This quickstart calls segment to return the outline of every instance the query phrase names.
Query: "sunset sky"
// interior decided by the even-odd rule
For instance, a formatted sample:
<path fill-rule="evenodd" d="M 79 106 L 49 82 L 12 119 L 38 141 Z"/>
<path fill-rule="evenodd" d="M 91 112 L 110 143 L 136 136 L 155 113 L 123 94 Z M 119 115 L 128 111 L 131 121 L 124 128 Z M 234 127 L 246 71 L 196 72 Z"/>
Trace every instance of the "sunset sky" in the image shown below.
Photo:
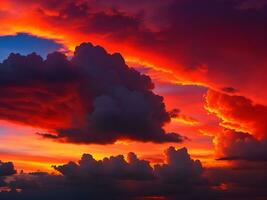
<path fill-rule="evenodd" d="M 266 91 L 267 65 L 267 0 L 64 0 L 0 0 L 0 183 L 0 199 L 105 199 L 169 199 L 267 199 L 267 95 Z"/>

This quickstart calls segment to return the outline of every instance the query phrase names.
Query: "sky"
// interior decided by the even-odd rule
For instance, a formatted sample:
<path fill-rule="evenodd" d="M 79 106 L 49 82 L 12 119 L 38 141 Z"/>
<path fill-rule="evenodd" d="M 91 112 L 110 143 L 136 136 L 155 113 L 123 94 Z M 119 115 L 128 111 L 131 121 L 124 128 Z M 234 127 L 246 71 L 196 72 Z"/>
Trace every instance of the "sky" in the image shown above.
<path fill-rule="evenodd" d="M 267 67 L 267 20 L 267 0 L 144 0 L 139 2 L 132 0 L 26 0 L 22 2 L 18 0 L 2 0 L 0 4 L 0 193 L 0 199 L 77 199 L 195 199 L 267 199 L 265 188 L 267 177 L 267 96 L 265 90 Z"/>

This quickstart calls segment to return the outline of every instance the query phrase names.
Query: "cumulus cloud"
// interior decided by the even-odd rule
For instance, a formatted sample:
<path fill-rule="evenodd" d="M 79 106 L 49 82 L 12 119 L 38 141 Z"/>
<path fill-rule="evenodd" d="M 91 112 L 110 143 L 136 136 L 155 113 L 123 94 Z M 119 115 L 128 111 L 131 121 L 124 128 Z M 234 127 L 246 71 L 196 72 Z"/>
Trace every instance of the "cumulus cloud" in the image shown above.
<path fill-rule="evenodd" d="M 128 163 L 122 155 L 114 156 L 98 161 L 93 158 L 91 154 L 84 154 L 78 164 L 74 162 L 70 162 L 67 164 L 60 166 L 54 166 L 54 170 L 55 169 L 65 176 L 69 178 L 74 178 L 79 180 L 83 179 L 84 180 L 88 180 L 95 177 L 104 177 L 102 178 L 108 177 L 117 179 L 136 180 L 150 180 L 154 178 L 153 171 L 152 167 L 150 166 L 148 161 L 143 160 L 139 160 L 135 153 L 128 153 Z"/>
<path fill-rule="evenodd" d="M 43 172 L 21 173 L 14 176 L 13 172 L 4 174 L 10 178 L 2 180 L 5 190 L 0 191 L 0 198 L 4 200 L 7 199 L 29 200 L 34 199 L 73 199 L 77 198 L 82 199 L 110 199 L 151 200 L 156 198 L 169 200 L 184 199 L 186 200 L 199 198 L 204 199 L 246 199 L 250 200 L 257 198 L 264 199 L 267 194 L 265 189 L 266 177 L 266 165 L 248 165 L 244 163 L 242 165 L 220 168 L 203 168 L 200 161 L 192 159 L 188 153 L 186 148 L 176 149 L 170 146 L 165 152 L 166 160 L 164 164 L 156 164 L 153 168 L 148 161 L 139 159 L 135 153 L 131 152 L 128 154 L 127 159 L 121 155 L 108 157 L 101 160 L 95 160 L 91 154 L 84 154 L 79 162 L 72 162 L 53 167 L 61 174 L 50 174 Z"/>
<path fill-rule="evenodd" d="M 202 174 L 203 170 L 199 161 L 191 159 L 185 148 L 177 149 L 170 147 L 165 153 L 167 162 L 163 165 L 158 165 L 154 168 L 151 167 L 148 161 L 139 159 L 133 152 L 129 153 L 126 160 L 122 155 L 114 156 L 100 160 L 95 160 L 91 154 L 84 154 L 79 162 L 70 162 L 66 164 L 53 167 L 62 175 L 53 175 L 39 172 L 27 174 L 21 174 L 14 176 L 12 180 L 7 183 L 12 191 L 4 193 L 0 193 L 0 197 L 4 199 L 13 198 L 30 199 L 39 198 L 43 199 L 48 198 L 58 198 L 73 199 L 74 197 L 83 199 L 88 198 L 105 199 L 109 198 L 116 199 L 152 199 L 155 197 L 160 197 L 166 199 L 171 199 L 178 196 L 183 199 L 192 196 L 191 192 L 195 190 L 201 182 L 203 184 Z M 19 189 L 23 190 L 19 193 L 14 191 Z"/>
<path fill-rule="evenodd" d="M 81 143 L 112 143 L 119 139 L 129 139 L 142 141 L 163 142 L 180 142 L 184 139 L 176 133 L 166 133 L 162 126 L 170 121 L 171 114 L 167 112 L 163 101 L 163 97 L 156 95 L 152 90 L 154 86 L 151 80 L 148 76 L 141 74 L 134 69 L 128 67 L 120 54 L 109 54 L 101 47 L 86 43 L 84 43 L 76 48 L 73 58 L 69 61 L 63 54 L 56 52 L 48 55 L 46 61 L 34 53 L 27 56 L 22 56 L 18 54 L 12 54 L 0 64 L 0 90 L 3 95 L 0 98 L 0 118 L 34 126 L 38 126 L 52 132 L 53 134 L 46 133 L 42 136 L 53 138 L 58 138 L 65 141 Z"/>
<path fill-rule="evenodd" d="M 138 199 L 143 200 L 159 198 L 171 200 L 182 199 L 186 200 L 199 198 L 204 199 L 249 199 L 247 200 L 258 198 L 263 200 L 266 196 L 265 184 L 266 182 L 266 167 L 260 168 L 256 165 L 247 167 L 246 165 L 236 168 L 231 167 L 219 168 L 202 168 L 201 163 L 197 160 L 193 160 L 187 152 L 186 148 L 177 149 L 170 147 L 165 151 L 166 159 L 165 164 L 159 164 L 152 168 L 148 162 L 140 159 L 133 153 L 129 153 L 126 160 L 122 155 L 114 156 L 100 160 L 96 160 L 89 154 L 84 154 L 79 162 L 70 162 L 66 164 L 53 167 L 62 175 L 50 174 L 43 172 L 22 173 L 15 175 L 11 175 L 14 173 L 4 173 L 10 175 L 10 179 L 2 180 L 6 190 L 1 190 L 0 195 L 1 199 L 29 200 L 34 199 L 75 199 L 73 198 L 86 199 L 90 198 L 97 199 L 129 199 L 134 200 Z"/>
<path fill-rule="evenodd" d="M 161 165 L 156 165 L 155 167 L 155 171 L 158 176 L 165 180 L 169 182 L 180 182 L 182 179 L 185 185 L 188 182 L 193 182 L 199 180 L 199 178 L 203 170 L 202 166 L 199 160 L 192 160 L 189 155 L 186 148 L 184 148 L 177 150 L 173 147 L 169 147 L 166 151 L 165 153 L 167 158 L 167 164 Z"/>
<path fill-rule="evenodd" d="M 221 160 L 243 160 L 266 161 L 266 149 L 267 145 L 266 141 L 267 128 L 266 124 L 267 116 L 267 107 L 263 105 L 257 104 L 246 98 L 242 96 L 232 95 L 225 94 L 211 90 L 209 90 L 206 96 L 206 109 L 210 112 L 216 115 L 221 121 L 220 125 L 226 129 L 221 132 L 214 134 L 215 138 L 215 145 L 218 155 Z"/>
<path fill-rule="evenodd" d="M 247 133 L 240 132 L 236 132 L 232 130 L 226 129 L 220 134 L 216 137 L 217 144 L 216 145 L 220 157 L 219 160 L 238 160 L 259 161 L 267 161 L 267 140 L 258 140 L 251 135 Z"/>
<path fill-rule="evenodd" d="M 138 159 L 136 154 L 132 153 L 132 152 L 128 154 L 128 163 L 122 155 L 117 156 L 113 156 L 109 158 L 105 158 L 99 161 L 95 160 L 90 154 L 84 154 L 78 164 L 74 162 L 70 162 L 67 164 L 60 166 L 55 166 L 54 168 L 65 176 L 72 178 L 74 177 L 80 179 L 89 179 L 96 176 L 100 177 L 103 176 L 111 177 L 116 179 L 137 180 L 152 180 L 158 178 L 163 180 L 167 180 L 172 183 L 184 183 L 188 181 L 192 181 L 193 182 L 195 178 L 200 179 L 203 168 L 199 160 L 195 160 L 191 159 L 188 153 L 186 148 L 179 149 L 177 150 L 173 147 L 169 147 L 165 152 L 167 163 L 162 165 L 157 164 L 154 169 L 150 166 L 148 161 Z"/>

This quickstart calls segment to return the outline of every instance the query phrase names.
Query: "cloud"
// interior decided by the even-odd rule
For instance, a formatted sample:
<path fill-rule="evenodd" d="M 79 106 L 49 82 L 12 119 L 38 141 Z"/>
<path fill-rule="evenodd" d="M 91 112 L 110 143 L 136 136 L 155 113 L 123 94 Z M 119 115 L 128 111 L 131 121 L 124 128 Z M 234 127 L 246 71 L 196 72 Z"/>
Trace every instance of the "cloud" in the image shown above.
<path fill-rule="evenodd" d="M 170 121 L 171 114 L 166 111 L 162 97 L 153 93 L 154 85 L 149 77 L 140 73 L 126 65 L 121 55 L 117 53 L 110 55 L 101 46 L 94 46 L 89 43 L 84 43 L 77 47 L 73 57 L 70 62 L 63 54 L 56 52 L 48 55 L 46 61 L 34 53 L 27 56 L 22 56 L 18 54 L 12 54 L 0 64 L 0 90 L 3 95 L 0 98 L 0 118 L 42 128 L 53 133 L 47 133 L 43 134 L 44 137 L 55 138 L 68 142 L 87 143 L 112 143 L 119 139 L 129 139 L 133 140 L 157 142 L 180 142 L 184 139 L 176 133 L 165 133 L 163 126 Z"/>
<path fill-rule="evenodd" d="M 79 162 L 70 162 L 66 164 L 54 167 L 61 175 L 55 175 L 39 172 L 27 174 L 20 174 L 13 177 L 13 180 L 6 182 L 12 191 L 0 194 L 1 199 L 9 198 L 16 199 L 30 199 L 39 198 L 43 199 L 48 198 L 54 199 L 58 198 L 73 199 L 74 197 L 82 199 L 89 198 L 105 199 L 109 198 L 116 199 L 152 199 L 157 196 L 166 199 L 170 199 L 174 196 L 179 196 L 182 198 L 191 197 L 190 191 L 194 191 L 199 183 L 192 180 L 203 180 L 202 175 L 203 170 L 199 161 L 194 161 L 187 152 L 186 148 L 178 149 L 171 147 L 165 153 L 167 161 L 165 165 L 158 165 L 155 169 L 150 166 L 149 162 L 138 158 L 134 153 L 128 153 L 127 162 L 122 155 L 114 156 L 97 161 L 89 154 L 84 154 Z M 20 188 L 21 192 L 14 192 Z"/>
<path fill-rule="evenodd" d="M 226 130 L 217 137 L 216 138 L 217 143 L 216 146 L 219 150 L 222 157 L 218 160 L 238 160 L 259 161 L 267 161 L 267 155 L 266 157 L 267 149 L 267 141 L 265 140 L 258 140 L 249 134 L 240 132 L 231 131 L 226 129 Z"/>
<path fill-rule="evenodd" d="M 263 105 L 257 104 L 246 98 L 242 96 L 232 95 L 232 96 L 211 90 L 208 90 L 206 97 L 206 103 L 205 108 L 211 113 L 215 114 L 221 121 L 220 125 L 226 129 L 213 135 L 215 136 L 215 147 L 221 160 L 239 160 L 262 161 L 266 161 L 266 149 L 267 145 L 266 140 L 267 129 L 266 125 L 267 115 L 267 107 Z"/>
<path fill-rule="evenodd" d="M 143 160 L 139 160 L 135 153 L 128 153 L 128 163 L 122 155 L 114 156 L 98 161 L 93 158 L 91 154 L 84 154 L 78 164 L 74 162 L 70 162 L 67 164 L 60 166 L 54 166 L 54 169 L 58 171 L 62 174 L 68 178 L 78 180 L 84 180 L 84 181 L 92 179 L 96 177 L 102 178 L 108 177 L 121 180 L 150 180 L 154 178 L 153 170 L 148 161 Z"/>
<path fill-rule="evenodd" d="M 60 166 L 54 166 L 54 170 L 55 169 L 65 176 L 74 179 L 88 179 L 96 177 L 110 177 L 115 179 L 130 180 L 147 180 L 160 179 L 169 181 L 172 183 L 179 183 L 194 182 L 195 179 L 200 179 L 203 169 L 201 164 L 199 160 L 195 160 L 191 159 L 188 153 L 186 148 L 182 148 L 177 150 L 173 147 L 169 147 L 165 152 L 167 163 L 162 165 L 159 164 L 155 165 L 155 170 L 151 167 L 148 161 L 138 159 L 136 154 L 132 152 L 128 154 L 128 163 L 122 155 L 116 156 L 112 156 L 99 161 L 95 160 L 90 154 L 84 154 L 78 164 L 74 162 L 70 162 L 67 164 Z"/>
<path fill-rule="evenodd" d="M 4 162 L 0 161 L 0 177 L 13 175 L 14 174 L 16 173 L 16 169 L 15 171 L 14 166 L 12 162 Z"/>
<path fill-rule="evenodd" d="M 88 154 L 84 154 L 80 161 L 68 163 L 53 167 L 61 174 L 50 174 L 43 172 L 22 173 L 11 176 L 4 181 L 6 190 L 0 193 L 0 198 L 4 200 L 9 199 L 29 200 L 34 199 L 72 199 L 76 198 L 83 199 L 127 199 L 134 200 L 139 199 L 144 200 L 157 198 L 170 200 L 181 199 L 194 199 L 198 198 L 205 199 L 245 199 L 265 198 L 267 194 L 265 189 L 266 177 L 266 165 L 243 165 L 220 168 L 203 168 L 200 161 L 192 159 L 188 153 L 186 148 L 176 149 L 170 146 L 165 152 L 166 160 L 164 164 L 158 164 L 153 167 L 151 167 L 148 161 L 139 159 L 135 153 L 129 153 L 126 160 L 123 155 L 113 156 L 99 160 L 94 159 L 92 155 Z"/>
<path fill-rule="evenodd" d="M 0 159 L 0 190 L 1 192 L 1 187 L 6 186 L 5 177 L 10 176 L 17 173 L 16 172 L 16 171 L 12 162 L 2 162 Z"/>
<path fill-rule="evenodd" d="M 173 147 L 169 147 L 166 151 L 165 153 L 167 158 L 167 164 L 163 165 L 156 165 L 155 167 L 155 171 L 158 176 L 162 179 L 169 182 L 181 182 L 182 179 L 184 183 L 185 184 L 189 182 L 199 181 L 199 179 L 203 170 L 202 166 L 199 160 L 192 160 L 189 155 L 186 148 L 184 148 L 177 150 Z"/>
<path fill-rule="evenodd" d="M 135 1 L 109 1 L 105 0 L 97 1 L 91 0 L 77 1 L 73 0 L 63 1 L 48 1 L 40 0 L 36 1 L 28 0 L 21 6 L 17 0 L 12 0 L 3 6 L 3 11 L 9 11 L 7 16 L 0 20 L 4 26 L 1 33 L 26 31 L 51 38 L 59 38 L 69 48 L 73 49 L 75 44 L 88 40 L 106 47 L 111 51 L 118 50 L 128 57 L 145 61 L 172 72 L 172 76 L 168 80 L 176 79 L 176 81 L 199 84 L 218 89 L 229 87 L 237 90 L 239 95 L 246 96 L 256 102 L 266 104 L 266 96 L 262 94 L 261 86 L 266 82 L 261 74 L 266 74 L 266 19 L 266 0 L 255 1 L 247 0 L 202 0 L 198 1 L 190 0 L 184 0 L 178 1 L 174 0 L 158 1 L 145 0 L 137 5 Z M 10 11 L 16 6 L 19 10 L 28 11 L 25 15 L 19 15 L 16 11 L 16 16 Z"/>
<path fill-rule="evenodd" d="M 114 46 L 128 56 L 140 58 L 156 65 L 163 66 L 174 73 L 181 81 L 198 83 L 219 89 L 229 87 L 234 88 L 241 94 L 261 103 L 266 102 L 266 97 L 261 93 L 260 86 L 265 83 L 263 78 L 259 78 L 262 73 L 266 73 L 266 44 L 265 31 L 266 19 L 266 1 L 256 2 L 240 0 L 235 1 L 213 0 L 189 1 L 185 0 L 179 1 L 172 0 L 164 1 L 143 1 L 137 7 L 134 1 L 105 1 L 81 1 L 55 2 L 39 1 L 37 7 L 44 12 L 39 13 L 42 19 L 53 27 L 58 26 L 69 27 L 71 31 L 82 35 L 91 34 L 97 38 L 95 42 L 104 44 L 114 50 Z M 251 83 L 258 87 L 250 87 Z M 56 15 L 50 15 L 52 11 Z M 74 24 L 70 28 L 69 24 Z M 253 41 L 253 43 L 246 42 Z"/>
<path fill-rule="evenodd" d="M 204 176 L 208 178 L 211 186 L 214 189 L 215 195 L 218 199 L 246 199 L 250 200 L 257 199 L 265 199 L 267 195 L 265 187 L 266 183 L 266 165 L 264 166 L 257 164 L 255 165 L 241 168 L 239 163 L 239 167 L 232 167 L 234 166 L 219 168 L 211 168 L 206 170 Z"/>
<path fill-rule="evenodd" d="M 257 104 L 245 97 L 241 96 L 233 95 L 229 95 L 214 91 L 215 90 L 209 90 L 205 98 L 206 100 L 206 104 L 205 106 L 208 111 L 214 114 L 221 119 L 221 124 L 223 127 L 243 132 L 247 132 L 255 137 L 255 138 L 262 139 L 266 138 L 267 130 L 266 122 L 267 118 L 267 108 L 265 105 Z"/>

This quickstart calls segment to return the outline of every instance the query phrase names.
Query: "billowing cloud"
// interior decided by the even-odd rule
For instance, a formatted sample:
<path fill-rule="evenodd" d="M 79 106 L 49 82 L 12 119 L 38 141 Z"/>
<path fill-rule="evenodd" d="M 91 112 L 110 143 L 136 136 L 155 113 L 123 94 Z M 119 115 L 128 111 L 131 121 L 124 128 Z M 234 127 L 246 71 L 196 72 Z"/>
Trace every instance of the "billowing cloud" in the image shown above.
<path fill-rule="evenodd" d="M 179 182 L 183 179 L 184 184 L 191 182 L 199 181 L 199 177 L 200 177 L 203 170 L 202 166 L 199 160 L 192 160 L 187 152 L 186 148 L 179 149 L 178 152 L 174 147 L 170 147 L 166 150 L 167 164 L 161 165 L 156 165 L 155 167 L 155 171 L 158 176 L 162 179 L 169 182 Z"/>
<path fill-rule="evenodd" d="M 40 198 L 42 199 L 49 198 L 53 199 L 58 198 L 72 199 L 74 197 L 83 199 L 87 198 L 108 199 L 106 198 L 119 199 L 152 199 L 156 197 L 166 199 L 174 199 L 178 197 L 185 198 L 192 198 L 201 193 L 196 189 L 200 183 L 206 185 L 202 176 L 203 169 L 200 162 L 192 159 L 185 148 L 177 149 L 170 147 L 165 152 L 167 162 L 163 165 L 158 165 L 153 169 L 147 161 L 139 159 L 134 153 L 128 153 L 127 162 L 122 155 L 109 157 L 102 160 L 96 160 L 89 154 L 84 154 L 79 162 L 70 162 L 64 165 L 53 167 L 62 175 L 55 175 L 39 172 L 27 174 L 20 174 L 7 181 L 8 186 L 13 190 L 5 193 L 0 193 L 1 198 L 11 198 L 29 199 Z M 16 192 L 19 188 L 21 192 Z M 196 193 L 192 193 L 194 190 Z"/>
<path fill-rule="evenodd" d="M 259 168 L 255 165 L 248 166 L 244 165 L 237 168 L 230 167 L 220 168 L 202 168 L 200 161 L 192 159 L 188 153 L 186 148 L 176 149 L 170 146 L 165 152 L 166 160 L 164 164 L 158 164 L 152 167 L 148 161 L 139 159 L 135 153 L 129 153 L 126 160 L 122 155 L 107 157 L 101 160 L 95 160 L 91 154 L 84 154 L 79 162 L 73 162 L 53 167 L 61 174 L 50 174 L 43 172 L 22 173 L 11 176 L 3 182 L 6 187 L 0 193 L 0 199 L 17 199 L 21 200 L 42 199 L 71 199 L 75 198 L 84 199 L 92 198 L 97 199 L 105 199 L 109 198 L 121 200 L 122 199 L 140 200 L 165 199 L 169 200 L 184 199 L 186 200 L 199 198 L 204 199 L 245 199 L 251 200 L 256 198 L 263 199 L 266 197 L 265 182 L 266 184 L 266 165 Z"/>
<path fill-rule="evenodd" d="M 70 162 L 67 164 L 60 166 L 53 167 L 62 174 L 71 179 L 85 180 L 83 181 L 89 180 L 95 177 L 108 177 L 117 179 L 134 180 L 150 180 L 154 178 L 153 170 L 148 161 L 143 160 L 139 160 L 135 153 L 128 153 L 128 163 L 122 155 L 117 156 L 113 156 L 109 158 L 105 158 L 99 161 L 95 160 L 90 154 L 84 154 L 78 164 L 74 162 Z"/>
<path fill-rule="evenodd" d="M 267 108 L 265 105 L 257 104 L 250 100 L 242 96 L 233 95 L 233 96 L 225 94 L 211 90 L 209 90 L 206 96 L 206 107 L 209 112 L 213 113 L 219 117 L 222 121 L 221 125 L 227 128 L 233 129 L 237 131 L 247 132 L 259 139 L 266 138 L 267 130 L 266 119 L 267 121 Z"/>
<path fill-rule="evenodd" d="M 165 152 L 167 163 L 162 165 L 161 164 L 157 164 L 154 169 L 150 166 L 148 161 L 138 159 L 136 155 L 132 152 L 128 154 L 128 163 L 122 155 L 117 156 L 113 156 L 109 158 L 104 158 L 103 160 L 97 161 L 89 154 L 84 154 L 78 164 L 74 162 L 70 162 L 67 164 L 60 166 L 55 166 L 54 168 L 66 177 L 78 179 L 89 179 L 96 176 L 101 177 L 111 177 L 116 179 L 133 180 L 150 180 L 157 179 L 166 180 L 172 183 L 181 183 L 186 184 L 186 182 L 194 182 L 196 178 L 199 180 L 201 176 L 203 168 L 199 160 L 195 160 L 191 159 L 188 153 L 186 148 L 182 148 L 177 150 L 173 147 L 169 147 Z"/>
<path fill-rule="evenodd" d="M 154 86 L 149 77 L 140 73 L 126 65 L 121 55 L 117 53 L 110 55 L 101 47 L 84 43 L 77 47 L 73 57 L 70 62 L 62 53 L 53 53 L 48 55 L 46 60 L 35 54 L 24 56 L 17 54 L 12 54 L 0 64 L 0 88 L 2 95 L 0 99 L 0 108 L 1 112 L 0 117 L 3 119 L 40 127 L 55 134 L 45 133 L 42 136 L 61 139 L 65 141 L 83 143 L 112 143 L 119 139 L 129 139 L 142 141 L 163 142 L 182 142 L 182 137 L 174 133 L 170 133 L 166 134 L 162 126 L 170 121 L 171 114 L 167 112 L 163 101 L 163 97 L 157 95 L 152 92 Z"/>
<path fill-rule="evenodd" d="M 267 107 L 263 105 L 253 103 L 252 101 L 242 96 L 230 95 L 225 94 L 211 90 L 209 90 L 206 96 L 206 109 L 210 112 L 216 115 L 221 121 L 220 125 L 226 129 L 221 132 L 215 133 L 215 145 L 217 149 L 219 155 L 221 159 L 228 160 L 238 160 L 240 159 L 245 160 L 266 161 L 266 149 L 267 145 L 266 140 L 267 128 L 266 124 L 267 116 Z"/>
<path fill-rule="evenodd" d="M 5 189 L 0 192 L 1 199 L 17 199 L 21 200 L 25 199 L 29 200 L 34 199 L 56 199 L 60 198 L 69 199 L 78 198 L 83 199 L 88 198 L 105 199 L 109 198 L 116 199 L 129 199 L 133 200 L 140 199 L 144 200 L 151 199 L 166 199 L 170 200 L 181 199 L 194 199 L 198 198 L 207 199 L 229 199 L 237 198 L 250 200 L 255 198 L 264 199 L 267 195 L 265 190 L 266 176 L 266 168 L 249 167 L 235 168 L 213 168 L 205 169 L 201 167 L 201 163 L 197 160 L 192 159 L 185 148 L 177 149 L 170 147 L 165 151 L 166 159 L 166 164 L 156 165 L 153 169 L 148 162 L 140 159 L 133 153 L 129 153 L 127 161 L 122 155 L 109 157 L 102 160 L 96 160 L 89 154 L 84 154 L 79 162 L 70 162 L 64 165 L 53 167 L 61 173 L 60 175 L 41 172 L 23 173 L 11 176 L 9 180 L 5 180 Z"/>
<path fill-rule="evenodd" d="M 236 132 L 232 130 L 228 130 L 226 129 L 216 137 L 216 147 L 218 151 L 218 156 L 222 156 L 218 159 L 221 160 L 238 160 L 259 161 L 267 161 L 267 140 L 258 140 L 249 134 L 240 132 Z"/>

